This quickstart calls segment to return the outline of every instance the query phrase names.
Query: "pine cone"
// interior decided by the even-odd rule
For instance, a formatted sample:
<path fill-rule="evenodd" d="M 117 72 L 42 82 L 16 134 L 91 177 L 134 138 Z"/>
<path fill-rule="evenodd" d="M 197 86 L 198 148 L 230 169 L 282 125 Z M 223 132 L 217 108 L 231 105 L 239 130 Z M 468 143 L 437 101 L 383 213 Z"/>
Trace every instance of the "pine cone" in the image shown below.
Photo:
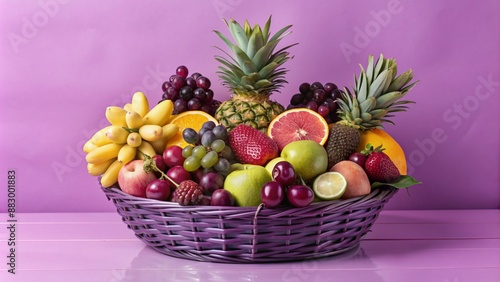
<path fill-rule="evenodd" d="M 196 205 L 202 200 L 203 196 L 203 188 L 195 182 L 191 180 L 186 180 L 181 182 L 179 186 L 175 189 L 172 201 L 179 203 L 181 205 Z"/>

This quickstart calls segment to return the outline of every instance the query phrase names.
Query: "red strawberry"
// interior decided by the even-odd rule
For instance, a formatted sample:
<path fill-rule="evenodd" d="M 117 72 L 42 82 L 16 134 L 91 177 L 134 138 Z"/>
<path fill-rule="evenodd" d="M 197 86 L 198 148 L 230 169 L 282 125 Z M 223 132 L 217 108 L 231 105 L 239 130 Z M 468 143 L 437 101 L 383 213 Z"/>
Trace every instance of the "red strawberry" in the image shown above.
<path fill-rule="evenodd" d="M 365 147 L 368 149 L 361 152 L 368 156 L 367 157 L 364 167 L 369 179 L 375 182 L 390 183 L 397 181 L 400 177 L 400 173 L 398 169 L 388 155 L 383 152 L 384 149 L 380 146 L 374 148 L 370 143 Z"/>
<path fill-rule="evenodd" d="M 277 143 L 264 133 L 252 127 L 243 124 L 242 123 L 229 132 L 229 140 L 230 146 L 238 160 L 245 164 L 264 165 L 271 159 L 278 157 L 279 149 Z"/>

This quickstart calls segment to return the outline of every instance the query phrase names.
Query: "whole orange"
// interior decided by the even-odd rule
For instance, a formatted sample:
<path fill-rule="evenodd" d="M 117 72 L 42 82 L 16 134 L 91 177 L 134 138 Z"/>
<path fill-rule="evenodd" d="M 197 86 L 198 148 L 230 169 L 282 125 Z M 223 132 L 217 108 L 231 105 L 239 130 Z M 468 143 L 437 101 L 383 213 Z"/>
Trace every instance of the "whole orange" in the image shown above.
<path fill-rule="evenodd" d="M 376 128 L 360 132 L 361 134 L 360 143 L 356 151 L 359 152 L 364 149 L 369 142 L 374 148 L 380 145 L 386 150 L 382 151 L 387 154 L 394 163 L 398 169 L 401 175 L 406 175 L 407 171 L 407 167 L 405 154 L 402 148 L 396 140 L 384 130 Z"/>

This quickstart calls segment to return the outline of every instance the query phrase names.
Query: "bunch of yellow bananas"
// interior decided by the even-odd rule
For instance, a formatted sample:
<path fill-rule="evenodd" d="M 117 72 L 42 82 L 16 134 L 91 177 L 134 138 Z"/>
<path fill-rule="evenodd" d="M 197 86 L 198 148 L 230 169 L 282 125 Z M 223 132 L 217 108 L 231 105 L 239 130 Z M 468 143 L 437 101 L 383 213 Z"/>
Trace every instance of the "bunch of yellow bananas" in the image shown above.
<path fill-rule="evenodd" d="M 167 141 L 177 133 L 179 129 L 177 125 L 169 123 L 173 110 L 173 103 L 169 100 L 162 101 L 150 110 L 147 98 L 142 92 L 136 92 L 132 98 L 132 102 L 123 107 L 111 106 L 106 109 L 105 115 L 110 124 L 97 132 L 84 144 L 83 151 L 88 154 L 86 156 L 87 166 L 89 174 L 96 176 L 102 175 L 101 184 L 104 187 L 109 187 L 113 185 L 117 182 L 119 171 L 125 164 L 135 159 L 144 159 L 144 154 L 151 157 L 162 154 L 165 148 Z"/>

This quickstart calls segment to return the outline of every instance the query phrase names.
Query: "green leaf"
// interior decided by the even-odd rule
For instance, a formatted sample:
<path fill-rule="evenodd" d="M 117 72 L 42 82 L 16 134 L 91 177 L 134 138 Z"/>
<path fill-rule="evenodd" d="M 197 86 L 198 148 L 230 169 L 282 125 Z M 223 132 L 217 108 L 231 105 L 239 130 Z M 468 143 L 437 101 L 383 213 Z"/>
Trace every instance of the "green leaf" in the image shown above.
<path fill-rule="evenodd" d="M 376 108 L 379 109 L 387 108 L 390 105 L 395 102 L 402 97 L 403 97 L 403 93 L 402 93 L 399 91 L 393 91 L 395 92 L 391 92 L 385 93 L 382 95 L 376 98 L 377 99 Z"/>
<path fill-rule="evenodd" d="M 372 73 L 374 80 L 378 75 L 379 77 L 380 72 L 385 68 L 383 68 L 385 60 L 382 54 L 381 53 L 375 65 L 373 75 Z M 372 81 L 374 81 L 373 79 Z"/>
<path fill-rule="evenodd" d="M 250 36 L 252 32 L 252 29 L 248 21 L 249 20 L 245 20 L 244 25 L 244 30 L 247 37 L 251 37 Z"/>
<path fill-rule="evenodd" d="M 218 31 L 214 31 L 219 37 L 228 47 L 232 48 L 233 44 L 231 41 L 220 32 Z"/>
<path fill-rule="evenodd" d="M 259 26 L 257 26 L 253 31 L 249 39 L 247 46 L 246 52 L 249 58 L 253 58 L 255 54 L 264 44 L 262 40 L 262 33 Z"/>
<path fill-rule="evenodd" d="M 252 59 L 255 64 L 257 69 L 260 69 L 265 66 L 273 51 L 279 42 L 279 40 L 275 40 L 268 43 L 258 50 L 255 54 Z"/>
<path fill-rule="evenodd" d="M 241 78 L 241 84 L 248 85 L 252 85 L 252 87 L 255 83 L 255 80 L 250 76 L 244 76 L 242 77 Z"/>
<path fill-rule="evenodd" d="M 264 44 L 268 42 L 269 37 L 270 33 L 270 28 L 272 15 L 271 17 L 270 15 L 265 25 L 262 33 L 263 37 L 263 40 Z"/>
<path fill-rule="evenodd" d="M 356 88 L 358 91 L 356 96 L 357 96 L 359 102 L 361 103 L 365 101 L 366 101 L 367 98 L 369 93 L 368 84 L 369 86 L 367 79 L 368 79 L 365 72 L 363 70 L 360 75 L 359 79 L 357 82 Z"/>
<path fill-rule="evenodd" d="M 275 62 L 272 62 L 270 63 L 261 69 L 258 73 L 260 77 L 261 78 L 265 78 L 269 76 L 278 66 L 279 68 L 279 64 Z"/>
<path fill-rule="evenodd" d="M 282 38 L 290 34 L 290 32 L 286 33 L 285 32 L 293 26 L 291 25 L 289 25 L 281 29 L 277 32 L 270 38 L 268 42 L 271 42 L 277 40 L 279 41 Z"/>
<path fill-rule="evenodd" d="M 416 180 L 412 177 L 408 175 L 402 175 L 398 181 L 393 183 L 386 183 L 376 182 L 372 183 L 371 187 L 374 188 L 382 186 L 391 186 L 397 188 L 407 188 L 413 185 L 421 184 L 422 183 Z"/>
<path fill-rule="evenodd" d="M 257 81 L 254 85 L 255 89 L 258 89 L 272 86 L 273 85 L 270 81 L 266 79 L 264 79 Z"/>
<path fill-rule="evenodd" d="M 219 66 L 219 70 L 220 69 L 229 74 L 230 71 L 234 76 L 239 77 L 245 75 L 236 65 L 232 64 L 224 58 L 215 56 L 217 57 L 215 59 L 223 65 L 225 66 Z"/>
<path fill-rule="evenodd" d="M 372 83 L 373 79 L 374 67 L 373 62 L 374 64 L 374 59 L 373 55 L 369 55 L 368 61 L 368 65 L 366 71 L 366 76 L 368 84 L 369 86 Z"/>
<path fill-rule="evenodd" d="M 378 75 L 370 86 L 369 88 L 369 92 L 368 96 L 372 96 L 376 98 L 377 98 L 382 95 L 386 85 L 388 86 L 387 83 L 390 82 L 390 78 L 392 75 L 392 69 L 385 69 Z"/>
<path fill-rule="evenodd" d="M 276 61 L 274 60 L 278 57 L 281 57 L 283 54 L 286 55 L 285 57 L 289 55 L 289 53 L 284 51 L 294 46 L 299 44 L 300 43 L 296 43 L 287 46 L 277 51 L 273 54 L 271 56 L 269 59 L 269 61 Z"/>
<path fill-rule="evenodd" d="M 411 70 L 410 70 L 393 79 L 389 87 L 386 91 L 389 92 L 398 91 L 406 85 L 408 84 L 412 77 L 412 73 Z"/>
<path fill-rule="evenodd" d="M 249 74 L 257 71 L 257 67 L 254 63 L 247 55 L 242 49 L 235 45 L 233 45 L 232 50 L 233 54 L 235 54 L 235 59 L 237 60 L 238 64 L 238 65 L 245 74 Z M 261 68 L 260 66 L 259 69 Z"/>
<path fill-rule="evenodd" d="M 219 47 L 215 46 L 215 48 L 219 49 L 221 51 L 225 54 L 226 54 L 229 59 L 226 59 L 228 62 L 230 58 L 234 63 L 236 66 L 238 63 L 239 62 L 235 60 L 237 59 L 235 59 L 227 52 Z M 220 56 L 215 56 L 218 57 L 224 58 Z"/>
<path fill-rule="evenodd" d="M 248 43 L 248 39 L 246 34 L 244 30 L 239 24 L 238 22 L 232 19 L 231 18 L 229 25 L 230 32 L 240 48 L 245 51 L 247 48 Z"/>

